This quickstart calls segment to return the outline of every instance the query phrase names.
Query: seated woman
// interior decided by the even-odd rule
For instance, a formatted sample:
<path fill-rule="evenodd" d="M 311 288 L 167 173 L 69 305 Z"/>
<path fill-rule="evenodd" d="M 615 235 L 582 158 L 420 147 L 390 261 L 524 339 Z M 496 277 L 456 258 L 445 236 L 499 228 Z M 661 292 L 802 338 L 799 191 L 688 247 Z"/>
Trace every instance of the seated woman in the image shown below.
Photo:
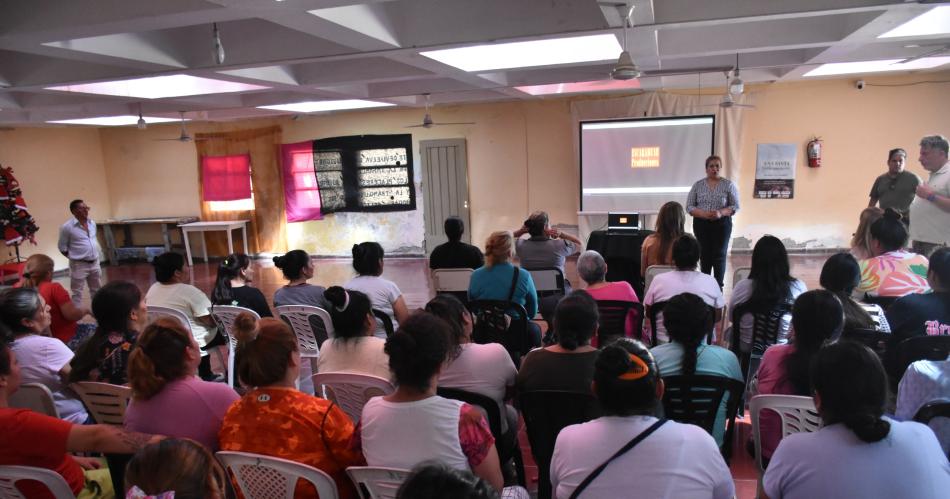
<path fill-rule="evenodd" d="M 759 366 L 753 391 L 757 395 L 767 395 L 772 394 L 810 396 L 812 383 L 809 367 L 816 354 L 822 346 L 840 334 L 843 323 L 843 311 L 840 301 L 830 292 L 823 290 L 814 290 L 801 294 L 794 304 L 792 322 L 795 336 L 790 343 L 774 345 L 766 350 Z M 767 464 L 781 438 L 782 431 L 780 417 L 772 411 L 765 411 L 761 415 L 760 424 L 761 445 L 763 458 Z M 840 253 L 849 257 L 848 253 Z"/>
<path fill-rule="evenodd" d="M 703 340 L 712 326 L 713 315 L 706 304 L 696 295 L 689 293 L 682 293 L 670 299 L 667 303 L 664 316 L 665 328 L 673 341 L 651 349 L 661 377 L 692 374 L 726 377 L 741 381 L 745 380 L 737 358 L 733 352 L 720 346 L 704 344 Z M 714 422 L 713 436 L 719 446 L 723 446 L 723 436 L 726 423 L 726 406 L 729 398 L 724 397 Z"/>
<path fill-rule="evenodd" d="M 599 352 L 594 377 L 593 390 L 606 416 L 584 423 L 565 427 L 557 437 L 551 464 L 551 484 L 557 498 L 579 497 L 663 497 L 683 499 L 731 499 L 735 492 L 732 476 L 714 440 L 698 426 L 656 419 L 663 393 L 663 384 L 653 358 L 644 345 L 635 340 L 619 339 Z M 601 473 L 593 474 L 601 463 L 606 464 Z M 592 477 L 580 495 L 579 486 Z M 622 445 L 628 442 L 635 444 L 631 449 Z M 615 455 L 622 446 L 627 451 Z M 637 444 L 633 441 L 639 437 L 643 437 Z"/>
<path fill-rule="evenodd" d="M 274 265 L 281 270 L 284 277 L 290 282 L 275 291 L 273 299 L 275 307 L 287 305 L 306 305 L 315 306 L 326 310 L 330 308 L 324 297 L 325 287 L 309 284 L 308 280 L 314 276 L 314 266 L 308 253 L 302 250 L 292 250 L 284 255 L 273 257 Z"/>
<path fill-rule="evenodd" d="M 498 406 L 501 414 L 507 416 L 501 420 L 502 431 L 507 433 L 509 428 L 516 428 L 518 416 L 514 408 L 505 404 L 514 388 L 517 370 L 510 356 L 502 345 L 496 343 L 482 344 L 472 344 L 473 318 L 462 302 L 452 295 L 438 295 L 426 304 L 425 311 L 443 319 L 448 323 L 450 335 L 449 360 L 442 370 L 438 380 L 438 386 L 459 389 L 488 396 L 494 400 Z"/>
<path fill-rule="evenodd" d="M 884 332 L 891 331 L 883 310 L 880 305 L 874 304 L 860 303 L 851 297 L 860 280 L 861 272 L 859 264 L 851 254 L 841 252 L 830 256 L 823 265 L 819 280 L 821 286 L 835 295 L 840 301 L 844 311 L 844 330 L 865 329 L 874 329 Z"/>
<path fill-rule="evenodd" d="M 71 368 L 70 363 L 74 354 L 61 340 L 43 335 L 50 324 L 50 308 L 40 294 L 34 288 L 16 288 L 5 291 L 0 297 L 0 321 L 4 330 L 0 337 L 6 339 L 8 335 L 13 339 L 11 348 L 23 370 L 20 373 L 23 383 L 39 383 L 45 385 L 52 393 L 55 405 L 61 418 L 71 423 L 82 424 L 89 420 L 89 416 L 80 400 L 67 386 Z"/>
<path fill-rule="evenodd" d="M 139 450 L 128 463 L 125 475 L 125 486 L 128 498 L 133 499 L 139 498 L 210 499 L 226 499 L 226 485 L 227 475 L 222 467 L 208 449 L 195 441 L 188 439 L 170 438 L 148 445 Z M 167 495 L 171 491 L 173 496 Z"/>
<path fill-rule="evenodd" d="M 523 306 L 527 313 L 526 317 L 530 346 L 535 347 L 541 345 L 541 331 L 539 326 L 530 320 L 538 313 L 537 292 L 530 274 L 518 268 L 510 262 L 513 256 L 514 239 L 511 232 L 499 231 L 491 234 L 486 242 L 485 256 L 486 264 L 473 272 L 469 283 L 468 296 L 470 301 L 479 300 L 505 300 L 514 302 Z"/>
<path fill-rule="evenodd" d="M 900 297 L 915 293 L 926 293 L 931 291 L 927 281 L 928 259 L 924 256 L 904 250 L 908 240 L 907 226 L 901 221 L 901 217 L 895 210 L 888 208 L 882 218 L 870 225 L 870 244 L 873 256 L 868 259 L 860 261 L 861 275 L 861 282 L 854 291 L 854 297 L 860 300 L 866 297 Z"/>
<path fill-rule="evenodd" d="M 950 464 L 929 427 L 915 422 L 899 422 L 882 417 L 888 396 L 887 379 L 880 360 L 868 347 L 857 343 L 845 341 L 826 346 L 818 352 L 811 367 L 813 395 L 824 425 L 817 432 L 792 434 L 781 441 L 762 480 L 766 497 L 790 499 L 825 497 L 849 497 L 867 499 L 906 497 L 933 499 L 946 496 L 950 486 Z"/>
<path fill-rule="evenodd" d="M 148 321 L 147 309 L 144 298 L 136 285 L 127 281 L 109 281 L 92 298 L 92 309 L 98 325 L 94 335 L 81 346 L 71 362 L 70 382 L 91 381 L 122 385 L 127 383 L 128 359 L 139 333 L 143 331 Z"/>
<path fill-rule="evenodd" d="M 88 309 L 76 306 L 63 286 L 52 281 L 54 262 L 50 257 L 42 254 L 34 254 L 29 257 L 25 263 L 21 280 L 14 287 L 35 288 L 50 307 L 51 322 L 49 326 L 52 336 L 69 345 L 74 340 L 84 340 L 84 338 L 75 338 L 78 330 L 78 321 L 91 313 Z"/>
<path fill-rule="evenodd" d="M 854 234 L 850 243 L 851 248 L 849 252 L 856 260 L 862 260 L 870 258 L 873 256 L 870 239 L 870 226 L 884 215 L 884 210 L 878 207 L 869 207 L 862 210 L 859 219 L 859 224 Z"/>
<path fill-rule="evenodd" d="M 260 317 L 272 317 L 272 313 L 262 292 L 257 288 L 250 286 L 253 274 L 248 255 L 237 253 L 227 256 L 219 265 L 215 285 L 211 293 L 211 300 L 214 305 L 221 305 L 238 306 L 254 310 Z"/>
<path fill-rule="evenodd" d="M 595 301 L 585 291 L 574 291 L 559 302 L 555 311 L 554 324 L 554 333 L 557 343 L 540 349 L 533 350 L 524 358 L 516 379 L 517 392 L 541 390 L 558 390 L 589 393 L 597 352 L 590 344 L 591 337 L 596 333 L 598 326 L 598 312 Z"/>
<path fill-rule="evenodd" d="M 218 450 L 218 433 L 225 413 L 230 405 L 240 398 L 238 394 L 227 384 L 203 381 L 195 376 L 201 357 L 198 345 L 177 320 L 169 318 L 159 318 L 145 328 L 129 358 L 129 383 L 132 389 L 132 398 L 125 415 L 125 427 L 131 430 L 193 439 L 214 451 Z"/>
<path fill-rule="evenodd" d="M 928 272 L 928 281 L 933 291 L 929 294 L 912 294 L 897 300 L 887 309 L 887 317 L 892 329 L 895 342 L 912 337 L 937 334 L 950 334 L 950 266 L 950 248 L 943 247 L 938 249 L 931 254 Z"/>
<path fill-rule="evenodd" d="M 335 336 L 322 344 L 317 362 L 317 372 L 352 372 L 377 376 L 386 379 L 390 379 L 389 360 L 385 352 L 385 340 L 374 336 L 377 323 L 372 313 L 369 297 L 358 291 L 348 291 L 338 286 L 332 286 L 325 291 L 324 296 L 331 306 L 329 310 L 332 319 Z"/>
<path fill-rule="evenodd" d="M 806 285 L 801 281 L 791 276 L 787 252 L 782 242 L 774 236 L 766 235 L 757 241 L 753 250 L 751 271 L 748 278 L 742 280 L 734 285 L 729 307 L 731 311 L 742 305 L 746 304 L 749 310 L 755 312 L 766 312 L 781 304 L 791 305 L 799 295 L 807 290 Z M 738 325 L 739 351 L 745 353 L 750 352 L 752 347 L 754 318 L 752 314 L 744 314 Z M 785 343 L 787 340 L 791 317 L 790 312 L 782 316 L 776 343 Z"/>
<path fill-rule="evenodd" d="M 129 431 L 114 425 L 82 425 L 46 416 L 27 409 L 9 407 L 9 400 L 18 389 L 23 381 L 21 368 L 16 357 L 5 340 L 0 339 L 0 429 L 0 466 L 14 465 L 44 468 L 58 473 L 66 482 L 73 493 L 78 496 L 85 490 L 92 498 L 97 486 L 112 488 L 108 470 L 97 469 L 102 465 L 99 459 L 73 456 L 71 452 L 133 453 L 148 443 L 163 438 Z M 24 481 L 17 484 L 24 496 L 33 499 L 53 498 L 46 487 L 33 482 Z"/>
<path fill-rule="evenodd" d="M 353 267 L 358 275 L 346 283 L 343 287 L 347 289 L 362 292 L 369 298 L 373 308 L 383 312 L 393 319 L 393 329 L 397 328 L 399 323 L 405 320 L 409 314 L 403 295 L 395 283 L 381 277 L 384 267 L 384 252 L 381 246 L 375 242 L 364 242 L 353 246 L 352 250 L 353 260 Z M 381 323 L 376 327 L 374 335 L 385 340 L 386 335 Z"/>
<path fill-rule="evenodd" d="M 201 357 L 197 372 L 203 380 L 215 380 L 220 379 L 212 371 L 208 350 L 220 345 L 224 345 L 226 340 L 223 335 L 218 335 L 215 321 L 211 314 L 211 302 L 202 290 L 184 282 L 184 270 L 185 258 L 179 253 L 167 252 L 155 257 L 152 262 L 155 272 L 157 282 L 150 287 L 146 294 L 146 300 L 149 305 L 171 308 L 182 313 L 188 318 L 191 331 L 198 345 Z"/>
<path fill-rule="evenodd" d="M 443 320 L 425 312 L 416 312 L 400 325 L 400 329 L 386 341 L 386 351 L 389 356 L 391 369 L 397 388 L 393 394 L 370 399 L 364 407 L 357 432 L 358 442 L 369 466 L 377 466 L 410 469 L 423 461 L 438 460 L 453 468 L 468 471 L 487 481 L 498 491 L 502 491 L 503 481 L 498 456 L 487 421 L 478 409 L 459 401 L 441 397 L 436 394 L 438 376 L 448 357 L 449 345 L 448 333 L 449 327 Z"/>
<path fill-rule="evenodd" d="M 452 468 L 438 461 L 431 461 L 421 463 L 413 469 L 411 473 L 399 487 L 395 499 L 441 499 L 449 497 L 471 499 L 499 499 L 499 494 L 489 483 L 467 471 Z"/>
<path fill-rule="evenodd" d="M 645 295 L 643 301 L 646 317 L 650 317 L 650 309 L 653 304 L 666 301 L 675 296 L 685 292 L 692 293 L 698 296 L 708 305 L 716 309 L 715 322 L 720 319 L 725 302 L 721 289 L 713 276 L 695 270 L 700 258 L 700 249 L 698 241 L 692 235 L 686 234 L 677 239 L 673 246 L 673 260 L 677 270 L 656 275 Z M 664 326 L 663 313 L 659 312 L 656 317 L 656 333 L 657 343 L 664 343 L 669 340 Z"/>
<path fill-rule="evenodd" d="M 672 251 L 673 243 L 684 234 L 685 214 L 683 206 L 679 202 L 671 201 L 661 206 L 657 216 L 654 233 L 647 236 L 642 243 L 641 251 L 640 274 L 643 278 L 648 267 L 655 265 L 673 265 Z"/>
<path fill-rule="evenodd" d="M 639 299 L 631 285 L 626 281 L 606 282 L 606 275 L 608 268 L 604 259 L 597 251 L 589 250 L 582 253 L 577 261 L 577 271 L 580 277 L 587 285 L 585 290 L 594 300 L 623 301 L 638 303 Z M 628 337 L 639 337 L 641 332 L 635 330 L 635 316 L 637 312 L 631 308 L 625 322 L 624 334 Z"/>
<path fill-rule="evenodd" d="M 254 387 L 227 411 L 219 433 L 221 450 L 257 453 L 290 460 L 318 468 L 333 477 L 343 498 L 356 498 L 356 492 L 345 473 L 346 466 L 363 466 L 364 462 L 358 451 L 349 448 L 354 429 L 349 417 L 338 407 L 327 400 L 302 393 L 294 387 L 300 372 L 301 360 L 294 334 L 283 321 L 266 317 L 258 322 L 249 314 L 242 313 L 235 321 L 234 328 L 240 354 L 237 374 L 244 385 Z M 314 497 L 316 492 L 310 484 L 300 484 L 294 497 Z"/>

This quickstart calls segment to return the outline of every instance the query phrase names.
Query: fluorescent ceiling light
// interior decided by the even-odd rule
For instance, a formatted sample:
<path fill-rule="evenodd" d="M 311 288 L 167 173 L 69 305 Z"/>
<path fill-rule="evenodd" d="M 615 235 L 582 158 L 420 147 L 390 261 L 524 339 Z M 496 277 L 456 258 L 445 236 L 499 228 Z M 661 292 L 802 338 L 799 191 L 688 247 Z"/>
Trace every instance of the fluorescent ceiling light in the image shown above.
<path fill-rule="evenodd" d="M 950 57 L 931 57 L 914 60 L 906 63 L 900 63 L 901 59 L 896 59 L 824 64 L 804 74 L 804 77 L 826 76 L 833 75 L 914 70 L 919 69 L 931 69 L 950 63 Z"/>
<path fill-rule="evenodd" d="M 943 34 L 950 34 L 950 6 L 938 6 L 883 34 L 877 38 L 904 37 L 925 36 Z"/>
<path fill-rule="evenodd" d="M 265 106 L 259 106 L 257 108 L 284 111 L 302 113 L 367 108 L 393 106 L 396 104 L 356 99 L 350 99 L 347 100 L 313 101 Z"/>
<path fill-rule="evenodd" d="M 575 93 L 609 91 L 614 90 L 635 89 L 640 88 L 640 82 L 636 79 L 631 80 L 605 80 L 563 83 L 540 85 L 523 86 L 515 87 L 516 89 L 531 95 L 536 95 L 568 94 Z"/>
<path fill-rule="evenodd" d="M 432 51 L 420 52 L 422 55 L 468 72 L 586 62 L 616 60 L 622 49 L 613 33 L 587 36 L 484 45 Z"/>
<path fill-rule="evenodd" d="M 139 117 L 130 115 L 124 115 L 122 116 L 111 116 L 90 118 L 63 120 L 47 121 L 47 123 L 62 124 L 87 125 L 106 126 L 115 126 L 136 125 Z M 150 124 L 154 123 L 173 122 L 181 121 L 176 118 L 165 118 L 144 116 L 146 123 Z"/>
<path fill-rule="evenodd" d="M 163 76 L 95 83 L 46 87 L 46 89 L 73 92 L 151 99 L 197 95 L 226 93 L 265 89 L 270 87 L 185 75 L 169 75 Z"/>

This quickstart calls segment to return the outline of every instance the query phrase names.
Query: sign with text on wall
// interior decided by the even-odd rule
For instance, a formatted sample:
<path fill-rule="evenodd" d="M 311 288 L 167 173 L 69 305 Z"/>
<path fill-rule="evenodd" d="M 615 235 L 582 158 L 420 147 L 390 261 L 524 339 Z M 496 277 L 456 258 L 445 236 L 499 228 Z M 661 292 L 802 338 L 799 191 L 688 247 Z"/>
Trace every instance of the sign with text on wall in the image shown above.
<path fill-rule="evenodd" d="M 753 197 L 761 199 L 793 199 L 795 175 L 798 148 L 796 144 L 757 144 L 757 153 Z"/>
<path fill-rule="evenodd" d="M 415 209 L 415 193 L 413 182 L 411 134 L 394 135 L 368 135 L 330 138 L 313 141 L 314 169 L 321 199 L 321 210 L 325 213 L 344 211 L 406 211 Z"/>

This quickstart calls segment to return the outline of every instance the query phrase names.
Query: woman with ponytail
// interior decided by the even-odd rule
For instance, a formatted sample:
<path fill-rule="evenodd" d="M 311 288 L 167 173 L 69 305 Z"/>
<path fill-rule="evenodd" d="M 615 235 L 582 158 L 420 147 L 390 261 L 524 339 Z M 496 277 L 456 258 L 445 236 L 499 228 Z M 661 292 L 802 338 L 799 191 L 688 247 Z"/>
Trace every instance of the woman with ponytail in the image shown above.
<path fill-rule="evenodd" d="M 227 256 L 219 265 L 215 284 L 211 294 L 211 300 L 214 305 L 221 305 L 238 306 L 254 310 L 260 317 L 272 317 L 272 313 L 262 292 L 258 289 L 250 286 L 253 274 L 249 257 L 241 253 L 235 253 Z"/>
<path fill-rule="evenodd" d="M 49 328 L 52 336 L 68 344 L 76 337 L 78 329 L 78 321 L 87 315 L 91 315 L 90 309 L 76 306 L 72 301 L 69 294 L 61 284 L 52 281 L 54 262 L 51 258 L 43 254 L 34 254 L 29 257 L 25 263 L 21 280 L 13 287 L 34 288 L 42 296 L 50 308 L 51 322 Z M 85 334 L 92 332 L 90 327 Z M 77 338 L 78 341 L 85 338 Z M 74 344 L 73 348 L 79 344 Z"/>
<path fill-rule="evenodd" d="M 240 397 L 228 384 L 203 381 L 196 376 L 201 357 L 201 353 L 196 341 L 177 320 L 169 318 L 159 318 L 147 326 L 140 336 L 129 358 L 128 378 L 132 391 L 132 399 L 125 414 L 125 426 L 131 430 L 196 440 L 213 451 L 218 450 L 218 431 L 227 408 Z"/>
<path fill-rule="evenodd" d="M 665 497 L 683 499 L 726 499 L 735 494 L 733 479 L 715 441 L 698 426 L 661 420 L 656 417 L 665 390 L 654 357 L 640 341 L 621 338 L 599 352 L 591 387 L 605 413 L 603 417 L 585 423 L 564 427 L 557 437 L 551 464 L 551 484 L 555 497 Z M 640 441 L 629 447 L 639 437 Z"/>
<path fill-rule="evenodd" d="M 300 372 L 301 360 L 295 336 L 287 324 L 278 319 L 266 318 L 256 321 L 250 314 L 244 313 L 235 318 L 234 333 L 238 341 L 238 362 L 236 372 L 243 385 L 254 387 L 228 409 L 219 433 L 221 450 L 257 453 L 298 462 L 317 468 L 333 477 L 342 498 L 356 498 L 356 492 L 345 473 L 346 467 L 365 465 L 364 461 L 358 451 L 351 450 L 350 444 L 354 430 L 353 423 L 341 409 L 327 400 L 302 393 L 295 388 Z M 316 497 L 316 492 L 312 485 L 300 482 L 294 497 Z"/>
<path fill-rule="evenodd" d="M 860 261 L 861 281 L 854 293 L 854 297 L 859 300 L 865 297 L 900 297 L 915 293 L 927 293 L 931 291 L 927 281 L 928 260 L 925 256 L 905 250 L 909 238 L 907 227 L 902 221 L 900 213 L 889 207 L 881 218 L 870 225 L 870 247 L 874 257 Z"/>
<path fill-rule="evenodd" d="M 827 342 L 840 335 L 844 322 L 844 313 L 839 299 L 827 290 L 813 290 L 804 293 L 797 298 L 793 308 L 792 317 L 793 337 L 790 343 L 770 346 L 764 353 L 756 376 L 756 395 L 774 394 L 806 396 L 811 395 L 811 374 L 809 370 L 812 361 L 822 346 Z M 764 411 L 760 422 L 763 458 L 768 461 L 781 438 L 781 421 L 778 415 L 771 411 Z"/>
<path fill-rule="evenodd" d="M 148 318 L 145 300 L 137 286 L 133 283 L 126 281 L 110 281 L 96 292 L 92 300 L 92 309 L 97 322 L 96 332 L 79 348 L 71 362 L 70 382 L 91 381 L 122 385 L 127 383 L 128 360 L 137 337 L 147 324 Z"/>
<path fill-rule="evenodd" d="M 857 260 L 850 253 L 838 252 L 827 259 L 821 270 L 819 280 L 821 286 L 838 297 L 843 308 L 845 320 L 844 327 L 845 331 L 857 329 L 876 329 L 887 333 L 890 329 L 888 322 L 880 305 L 876 304 L 861 303 L 852 298 L 852 293 L 859 283 L 861 278 L 860 267 Z M 876 322 L 874 317 L 879 318 Z"/>
<path fill-rule="evenodd" d="M 726 377 L 742 381 L 744 380 L 737 357 L 732 351 L 719 346 L 704 344 L 704 338 L 713 325 L 713 312 L 699 296 L 689 293 L 682 293 L 668 300 L 664 313 L 665 327 L 672 341 L 653 348 L 651 352 L 655 358 L 661 377 L 680 375 L 690 376 L 695 374 Z M 717 443 L 721 446 L 726 422 L 725 415 L 728 397 L 726 397 L 719 408 L 714 425 L 713 435 Z"/>
<path fill-rule="evenodd" d="M 289 282 L 284 286 L 275 291 L 273 299 L 275 307 L 287 305 L 308 305 L 318 307 L 329 311 L 329 306 L 324 297 L 325 287 L 313 285 L 308 282 L 314 275 L 314 266 L 308 253 L 300 249 L 290 251 L 283 255 L 273 257 L 275 266 L 281 269 L 284 276 Z"/>
<path fill-rule="evenodd" d="M 878 356 L 866 346 L 854 342 L 842 341 L 823 347 L 815 356 L 811 366 L 813 397 L 824 426 L 816 432 L 793 434 L 783 439 L 774 454 L 763 478 L 763 486 L 767 497 L 789 499 L 828 497 L 875 499 L 889 499 L 899 497 L 930 499 L 945 497 L 950 489 L 950 465 L 931 429 L 917 422 L 899 422 L 882 416 L 888 396 L 887 377 Z"/>
<path fill-rule="evenodd" d="M 590 341 L 598 329 L 599 316 L 596 302 L 586 291 L 576 290 L 560 300 L 555 310 L 553 326 L 556 344 L 530 351 L 524 359 L 517 376 L 516 385 L 519 392 L 539 390 L 560 390 L 584 393 L 589 392 L 598 350 L 590 345 Z"/>
<path fill-rule="evenodd" d="M 373 335 L 377 325 L 373 314 L 369 298 L 359 291 L 347 290 L 339 286 L 332 286 L 325 291 L 324 296 L 331 306 L 329 310 L 334 330 L 334 337 L 326 340 L 320 348 L 320 354 L 317 360 L 317 372 L 351 372 L 371 375 L 390 379 L 389 360 L 385 352 L 385 340 Z"/>
<path fill-rule="evenodd" d="M 503 479 L 493 437 L 483 414 L 472 406 L 456 400 L 444 398 L 436 394 L 438 377 L 448 358 L 450 347 L 449 334 L 450 326 L 443 320 L 428 312 L 416 312 L 400 325 L 399 330 L 386 341 L 386 351 L 396 390 L 393 394 L 370 399 L 364 406 L 357 433 L 362 450 L 368 465 L 406 469 L 411 469 L 421 462 L 435 459 L 453 468 L 468 471 L 487 481 L 498 491 L 502 491 Z"/>
<path fill-rule="evenodd" d="M 393 282 L 381 277 L 384 269 L 384 251 L 380 244 L 375 242 L 364 242 L 352 247 L 353 267 L 357 275 L 345 284 L 344 288 L 361 292 L 369 298 L 373 308 L 386 314 L 392 318 L 394 329 L 410 315 L 402 294 L 397 285 Z M 386 335 L 381 324 L 377 324 L 374 333 L 378 338 L 385 339 Z"/>

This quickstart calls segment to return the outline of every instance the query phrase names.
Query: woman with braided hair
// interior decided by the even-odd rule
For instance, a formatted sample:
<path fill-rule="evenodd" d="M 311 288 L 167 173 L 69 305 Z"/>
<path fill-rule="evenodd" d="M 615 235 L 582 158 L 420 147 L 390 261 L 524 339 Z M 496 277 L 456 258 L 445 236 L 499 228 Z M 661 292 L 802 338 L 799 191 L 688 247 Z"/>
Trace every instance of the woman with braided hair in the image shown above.
<path fill-rule="evenodd" d="M 604 412 L 603 417 L 584 423 L 566 427 L 558 434 L 551 464 L 552 489 L 558 498 L 591 497 L 674 497 L 680 499 L 724 499 L 734 497 L 734 482 L 714 440 L 698 426 L 657 419 L 656 415 L 665 388 L 653 356 L 642 343 L 622 337 L 600 351 L 596 362 L 592 388 Z"/>
<path fill-rule="evenodd" d="M 705 344 L 704 339 L 713 324 L 713 312 L 699 296 L 689 293 L 683 293 L 670 298 L 664 310 L 664 321 L 666 329 L 672 341 L 652 349 L 661 377 L 695 374 L 726 377 L 742 381 L 744 380 L 737 357 L 732 351 L 719 346 Z M 721 446 L 726 422 L 725 415 L 728 395 L 723 400 L 718 412 L 714 426 L 713 435 L 717 443 Z"/>
<path fill-rule="evenodd" d="M 763 478 L 763 485 L 766 497 L 789 499 L 824 497 L 849 497 L 867 499 L 906 497 L 925 499 L 945 497 L 950 489 L 950 465 L 931 429 L 920 423 L 895 421 L 883 416 L 888 394 L 887 377 L 878 356 L 866 346 L 851 341 L 841 341 L 822 347 L 811 364 L 813 397 L 824 426 L 816 432 L 792 434 L 782 440 L 775 452 Z"/>

